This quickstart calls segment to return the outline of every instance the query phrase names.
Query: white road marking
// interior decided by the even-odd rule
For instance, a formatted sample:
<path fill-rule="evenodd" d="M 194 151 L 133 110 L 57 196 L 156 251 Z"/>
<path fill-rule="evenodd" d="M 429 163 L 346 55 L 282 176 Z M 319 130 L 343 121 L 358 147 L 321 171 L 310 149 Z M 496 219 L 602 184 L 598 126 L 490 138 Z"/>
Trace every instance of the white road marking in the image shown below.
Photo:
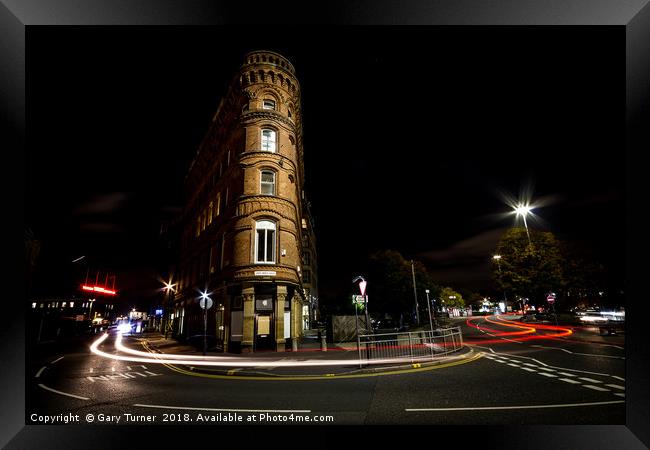
<path fill-rule="evenodd" d="M 557 375 L 541 372 L 536 372 L 540 375 L 548 377 L 557 377 Z"/>
<path fill-rule="evenodd" d="M 626 403 L 623 401 L 608 401 L 604 402 L 581 403 L 569 404 L 538 405 L 507 406 L 497 407 L 473 407 L 451 408 L 408 408 L 404 411 L 413 412 L 436 411 L 459 411 L 482 410 L 495 410 L 518 409 L 554 408 L 589 406 L 593 406 L 615 404 Z"/>
<path fill-rule="evenodd" d="M 533 369 L 527 368 L 525 367 L 520 367 L 524 370 L 531 372 L 537 372 Z"/>
<path fill-rule="evenodd" d="M 574 384 L 580 384 L 580 382 L 570 379 L 566 378 L 560 378 L 561 381 L 563 381 Z"/>
<path fill-rule="evenodd" d="M 625 394 L 623 393 L 614 393 L 614 395 L 621 397 L 625 397 Z"/>
<path fill-rule="evenodd" d="M 605 386 L 611 387 L 622 390 L 625 390 L 625 387 L 623 386 L 618 385 L 614 384 L 605 384 Z"/>
<path fill-rule="evenodd" d="M 42 373 L 46 368 L 44 365 L 37 373 L 35 376 L 36 378 L 40 377 L 40 376 Z"/>
<path fill-rule="evenodd" d="M 126 366 L 127 370 L 130 371 L 132 370 L 130 366 Z"/>
<path fill-rule="evenodd" d="M 510 367 L 515 367 L 519 368 L 521 367 L 520 365 L 508 363 L 507 365 L 512 366 Z"/>
<path fill-rule="evenodd" d="M 593 383 L 602 383 L 602 381 L 596 380 L 589 378 L 583 377 L 579 377 L 580 380 L 587 381 Z"/>
<path fill-rule="evenodd" d="M 551 372 L 555 372 L 555 370 L 553 369 L 548 368 L 544 367 L 540 367 L 541 370 L 549 371 Z"/>
<path fill-rule="evenodd" d="M 592 375 L 605 376 L 613 376 L 608 374 L 600 373 L 593 372 L 575 369 L 572 369 L 564 367 L 551 366 L 534 358 L 520 355 L 516 355 L 517 358 L 522 358 L 534 361 L 540 365 L 546 367 L 567 371 L 584 373 Z M 513 361 L 520 362 L 515 360 Z M 514 355 L 509 355 L 512 356 Z"/>
<path fill-rule="evenodd" d="M 72 394 L 67 393 L 50 388 L 42 384 L 37 384 L 42 388 L 58 394 L 83 400 L 91 400 L 88 398 L 79 396 Z"/>
<path fill-rule="evenodd" d="M 625 357 L 608 355 L 597 354 L 593 354 L 574 352 L 568 350 L 563 348 L 553 347 L 544 346 L 538 345 L 531 345 L 531 347 L 542 348 L 552 349 L 556 350 L 560 350 L 570 354 L 577 355 L 588 356 L 597 357 L 610 358 L 621 359 L 625 359 Z"/>
<path fill-rule="evenodd" d="M 562 372 L 558 372 L 559 374 L 570 377 L 575 377 L 578 375 Z"/>
<path fill-rule="evenodd" d="M 259 409 L 233 409 L 211 408 L 188 407 L 182 406 L 151 405 L 143 404 L 133 404 L 133 406 L 140 407 L 154 408 L 163 409 L 174 409 L 187 410 L 204 411 L 227 412 L 239 412 L 262 413 L 268 412 L 273 413 L 310 413 L 312 410 L 281 410 Z"/>
<path fill-rule="evenodd" d="M 93 371 L 95 370 L 91 367 L 89 371 L 91 373 L 95 372 Z"/>
<path fill-rule="evenodd" d="M 499 363 L 506 363 L 506 361 L 498 360 L 494 359 L 496 360 L 493 360 Z"/>
<path fill-rule="evenodd" d="M 612 377 L 622 381 L 625 381 L 625 378 L 620 377 L 616 376 L 611 375 L 613 376 Z"/>
<path fill-rule="evenodd" d="M 50 364 L 53 364 L 63 359 L 65 357 L 63 356 L 51 362 Z"/>
<path fill-rule="evenodd" d="M 583 385 L 583 387 L 584 387 L 595 390 L 600 391 L 609 391 L 609 389 L 602 388 L 598 386 L 588 385 Z"/>
<path fill-rule="evenodd" d="M 523 363 L 523 364 L 531 367 L 537 367 L 535 368 L 539 367 L 535 365 L 530 363 Z"/>

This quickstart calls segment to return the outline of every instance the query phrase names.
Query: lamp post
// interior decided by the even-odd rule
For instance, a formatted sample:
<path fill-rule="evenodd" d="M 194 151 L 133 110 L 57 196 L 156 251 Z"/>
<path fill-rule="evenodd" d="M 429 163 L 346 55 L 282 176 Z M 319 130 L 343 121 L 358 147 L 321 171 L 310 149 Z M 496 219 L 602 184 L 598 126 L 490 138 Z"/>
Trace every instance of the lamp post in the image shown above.
<path fill-rule="evenodd" d="M 425 291 L 427 299 L 428 310 L 430 323 L 431 333 L 432 333 L 431 337 L 433 338 L 433 324 L 431 308 L 431 302 L 429 298 L 429 289 L 426 289 Z"/>
<path fill-rule="evenodd" d="M 207 351 L 207 310 L 212 306 L 212 302 L 207 292 L 202 292 L 201 295 L 200 305 L 204 310 L 204 333 L 203 352 L 203 356 L 205 356 Z"/>
<path fill-rule="evenodd" d="M 497 263 L 499 275 L 501 275 L 500 262 L 500 258 L 501 260 L 502 256 L 498 254 L 495 254 L 493 257 L 493 261 L 494 259 Z M 507 298 L 505 288 L 503 292 L 504 298 L 504 310 L 505 308 L 504 314 L 507 310 Z"/>
<path fill-rule="evenodd" d="M 524 223 L 529 243 L 529 246 L 533 246 L 532 245 L 526 219 L 527 214 L 529 214 L 532 209 L 528 204 L 523 205 L 519 203 L 515 209 L 515 214 L 516 212 L 517 216 L 521 215 L 523 218 Z"/>
<path fill-rule="evenodd" d="M 167 328 L 168 328 L 167 324 L 168 320 L 168 304 L 171 303 L 173 294 L 175 291 L 174 286 L 177 284 L 172 284 L 170 277 L 170 281 L 166 283 L 163 289 L 167 292 L 164 300 L 163 309 L 163 318 L 162 322 L 163 330 L 166 340 L 167 339 L 168 333 Z"/>
<path fill-rule="evenodd" d="M 414 264 L 413 260 L 411 260 L 412 273 L 415 304 L 416 316 L 416 320 L 419 327 L 419 323 L 420 325 L 419 308 L 417 298 L 417 294 L 415 277 Z"/>
<path fill-rule="evenodd" d="M 95 318 L 91 317 L 93 303 L 97 300 L 95 299 L 89 299 L 90 306 L 89 309 L 89 318 L 91 321 Z"/>

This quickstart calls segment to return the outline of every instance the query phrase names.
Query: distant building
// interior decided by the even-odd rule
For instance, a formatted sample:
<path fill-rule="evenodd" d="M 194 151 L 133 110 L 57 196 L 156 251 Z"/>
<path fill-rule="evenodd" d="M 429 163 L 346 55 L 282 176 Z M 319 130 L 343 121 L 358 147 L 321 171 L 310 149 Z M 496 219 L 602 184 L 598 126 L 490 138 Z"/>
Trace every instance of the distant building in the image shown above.
<path fill-rule="evenodd" d="M 217 110 L 186 176 L 185 185 L 186 202 L 180 223 L 180 259 L 173 276 L 176 286 L 165 314 L 172 320 L 174 334 L 187 338 L 203 334 L 204 317 L 198 302 L 201 292 L 207 292 L 213 304 L 208 313 L 208 334 L 213 336 L 224 351 L 254 351 L 260 349 L 283 351 L 290 345 L 295 348 L 303 331 L 317 316 L 317 285 L 315 239 L 304 187 L 303 145 L 300 89 L 293 65 L 281 55 L 268 51 L 255 51 L 246 55 Z"/>

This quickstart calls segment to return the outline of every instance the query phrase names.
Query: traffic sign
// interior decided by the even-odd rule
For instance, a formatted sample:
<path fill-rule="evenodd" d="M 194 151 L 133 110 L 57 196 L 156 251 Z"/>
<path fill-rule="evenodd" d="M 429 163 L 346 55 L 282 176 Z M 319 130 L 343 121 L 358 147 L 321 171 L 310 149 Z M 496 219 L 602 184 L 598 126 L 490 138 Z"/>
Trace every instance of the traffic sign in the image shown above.
<path fill-rule="evenodd" d="M 365 293 L 367 282 L 364 280 L 362 280 L 359 284 L 360 291 L 362 296 L 366 294 Z"/>
<path fill-rule="evenodd" d="M 552 303 L 554 302 L 556 297 L 554 296 L 556 295 L 550 294 L 547 297 L 547 301 L 548 303 Z"/>
<path fill-rule="evenodd" d="M 200 303 L 199 301 L 200 306 L 202 309 L 206 309 L 206 300 L 207 302 L 207 309 L 209 309 L 212 307 L 213 303 L 213 301 L 209 298 L 201 298 Z"/>

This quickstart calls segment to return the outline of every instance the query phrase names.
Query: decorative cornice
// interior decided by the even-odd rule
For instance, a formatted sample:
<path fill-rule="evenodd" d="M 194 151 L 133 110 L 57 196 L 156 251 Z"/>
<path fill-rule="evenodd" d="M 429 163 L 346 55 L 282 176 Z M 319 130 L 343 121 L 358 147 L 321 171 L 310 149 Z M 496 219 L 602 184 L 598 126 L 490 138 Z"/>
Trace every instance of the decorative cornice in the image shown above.
<path fill-rule="evenodd" d="M 250 111 L 243 112 L 241 116 L 241 122 L 246 123 L 251 122 L 257 120 L 275 120 L 281 122 L 286 125 L 290 127 L 294 133 L 296 133 L 295 124 L 289 119 L 283 115 L 278 112 L 271 110 L 248 110 Z"/>

